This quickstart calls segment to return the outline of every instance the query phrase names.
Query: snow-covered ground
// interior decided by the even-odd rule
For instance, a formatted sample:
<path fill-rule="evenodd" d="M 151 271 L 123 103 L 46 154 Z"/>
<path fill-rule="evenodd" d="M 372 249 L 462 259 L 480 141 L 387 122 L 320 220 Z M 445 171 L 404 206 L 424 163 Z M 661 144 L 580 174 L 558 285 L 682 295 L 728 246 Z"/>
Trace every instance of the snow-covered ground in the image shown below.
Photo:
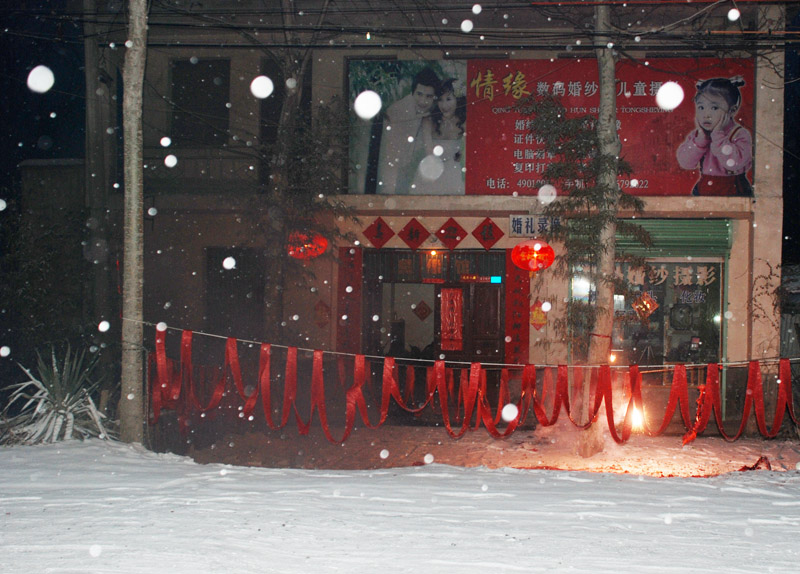
<path fill-rule="evenodd" d="M 185 457 L 152 453 L 138 447 L 94 440 L 45 446 L 0 448 L 0 571 L 4 573 L 305 573 L 571 572 L 702 573 L 772 572 L 793 573 L 800 571 L 800 474 L 799 470 L 735 472 L 707 478 L 658 478 L 637 475 L 569 471 L 468 468 L 438 464 L 368 470 L 322 470 L 251 468 L 217 464 L 201 465 Z M 727 458 L 704 447 L 704 456 Z"/>

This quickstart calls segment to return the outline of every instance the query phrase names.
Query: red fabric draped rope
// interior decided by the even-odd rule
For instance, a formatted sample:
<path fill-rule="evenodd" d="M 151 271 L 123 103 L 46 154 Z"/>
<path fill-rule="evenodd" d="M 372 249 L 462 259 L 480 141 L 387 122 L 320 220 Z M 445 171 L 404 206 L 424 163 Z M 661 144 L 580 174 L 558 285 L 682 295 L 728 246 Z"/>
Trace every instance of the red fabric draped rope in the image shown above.
<path fill-rule="evenodd" d="M 409 413 L 418 414 L 428 408 L 441 415 L 443 425 L 450 436 L 457 439 L 483 425 L 489 434 L 497 438 L 507 437 L 524 424 L 531 412 L 540 426 L 555 425 L 563 409 L 576 427 L 587 428 L 605 413 L 610 434 L 617 443 L 624 443 L 632 435 L 634 408 L 641 413 L 645 421 L 641 432 L 652 436 L 662 434 L 671 423 L 677 409 L 687 431 L 683 439 L 686 444 L 705 430 L 713 414 L 720 432 L 726 440 L 733 441 L 742 436 L 752 412 L 760 435 L 769 438 L 777 436 L 787 412 L 794 424 L 798 424 L 792 399 L 791 365 L 788 359 L 781 359 L 778 366 L 776 404 L 769 427 L 766 414 L 761 364 L 757 361 L 749 362 L 745 400 L 740 425 L 734 434 L 728 434 L 723 425 L 720 380 L 721 366 L 713 362 L 707 366 L 704 384 L 698 386 L 699 393 L 694 421 L 690 412 L 686 365 L 675 365 L 666 406 L 660 423 L 652 428 L 647 426 L 642 389 L 642 373 L 637 365 L 631 365 L 626 372 L 606 365 L 593 367 L 588 377 L 578 367 L 572 371 L 576 406 L 584 403 L 583 397 L 588 397 L 588 408 L 581 409 L 587 422 L 577 422 L 570 398 L 569 368 L 564 365 L 550 367 L 522 366 L 520 380 L 507 367 L 497 373 L 498 399 L 493 409 L 487 391 L 487 372 L 480 363 L 472 363 L 458 373 L 441 359 L 425 368 L 425 399 L 415 406 L 416 369 L 424 368 L 413 364 L 398 365 L 394 357 L 384 357 L 380 377 L 379 413 L 372 413 L 364 393 L 371 390 L 372 368 L 364 355 L 338 356 L 335 364 L 336 378 L 344 394 L 344 421 L 337 436 L 331 431 L 325 389 L 324 354 L 320 349 L 312 352 L 309 412 L 305 420 L 298 405 L 298 348 L 285 348 L 285 363 L 274 365 L 272 345 L 263 343 L 260 348 L 257 382 L 249 394 L 242 372 L 236 338 L 227 338 L 222 371 L 197 367 L 192 364 L 192 331 L 182 331 L 180 361 L 168 359 L 166 349 L 166 332 L 156 330 L 155 351 L 148 357 L 151 410 L 150 422 L 156 424 L 163 410 L 176 410 L 182 433 L 189 429 L 191 417 L 211 412 L 220 407 L 229 386 L 236 391 L 229 395 L 242 401 L 241 411 L 245 419 L 252 420 L 260 400 L 265 422 L 270 429 L 277 430 L 287 426 L 293 412 L 299 434 L 309 434 L 316 414 L 325 437 L 332 443 L 345 442 L 353 430 L 358 415 L 365 427 L 375 429 L 386 422 L 392 402 Z M 272 400 L 274 390 L 273 369 L 283 366 L 282 398 L 279 422 L 275 422 Z M 503 421 L 503 407 L 509 404 L 516 406 L 515 418 Z M 512 401 L 510 387 L 511 380 L 519 384 L 520 396 Z M 615 413 L 615 402 L 625 404 L 624 412 Z M 211 385 L 210 399 L 202 400 L 197 393 L 207 394 Z M 400 372 L 405 385 L 401 391 Z"/>

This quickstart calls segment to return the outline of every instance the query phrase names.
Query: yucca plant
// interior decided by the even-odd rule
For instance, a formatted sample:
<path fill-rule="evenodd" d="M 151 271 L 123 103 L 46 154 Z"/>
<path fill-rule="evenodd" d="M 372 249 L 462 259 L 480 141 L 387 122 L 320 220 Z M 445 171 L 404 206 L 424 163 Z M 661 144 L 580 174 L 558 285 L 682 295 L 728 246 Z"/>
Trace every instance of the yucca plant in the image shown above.
<path fill-rule="evenodd" d="M 108 438 L 108 433 L 103 423 L 105 416 L 97 408 L 91 396 L 102 382 L 102 378 L 94 379 L 93 372 L 97 364 L 98 356 L 87 357 L 85 350 L 73 352 L 68 345 L 61 360 L 57 357 L 56 347 L 51 347 L 48 361 L 37 351 L 37 376 L 23 366 L 19 365 L 30 380 L 9 386 L 11 393 L 8 403 L 3 412 L 3 425 L 2 442 L 27 445 L 90 437 Z M 19 413 L 10 414 L 19 407 Z"/>

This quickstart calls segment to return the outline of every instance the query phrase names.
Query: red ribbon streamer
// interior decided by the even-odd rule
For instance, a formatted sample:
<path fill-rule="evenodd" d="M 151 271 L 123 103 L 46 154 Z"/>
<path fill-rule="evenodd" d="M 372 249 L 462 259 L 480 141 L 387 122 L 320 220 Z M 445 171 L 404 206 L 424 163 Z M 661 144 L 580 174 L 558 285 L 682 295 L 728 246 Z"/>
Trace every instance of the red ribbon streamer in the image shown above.
<path fill-rule="evenodd" d="M 155 354 L 148 357 L 152 412 L 151 423 L 157 423 L 163 409 L 177 409 L 181 430 L 186 431 L 191 413 L 212 411 L 218 407 L 230 379 L 244 405 L 242 411 L 248 419 L 253 414 L 260 394 L 266 424 L 273 429 L 284 428 L 293 410 L 300 434 L 309 433 L 316 412 L 324 434 L 330 442 L 341 443 L 348 438 L 354 426 L 357 412 L 367 428 L 376 428 L 386 421 L 392 400 L 409 412 L 418 413 L 431 404 L 437 394 L 444 428 L 455 440 L 482 424 L 491 435 L 500 438 L 508 436 L 523 424 L 531 408 L 540 425 L 556 424 L 562 407 L 572 421 L 568 367 L 560 364 L 555 370 L 556 378 L 553 382 L 553 368 L 542 368 L 542 396 L 537 393 L 537 368 L 526 364 L 522 370 L 521 393 L 517 403 L 517 416 L 503 430 L 499 429 L 503 407 L 510 402 L 509 382 L 513 376 L 508 368 L 501 369 L 496 407 L 492 410 L 487 394 L 486 373 L 480 362 L 460 371 L 458 390 L 454 371 L 440 360 L 426 369 L 426 401 L 418 407 L 409 406 L 414 397 L 415 365 L 404 365 L 405 387 L 402 393 L 398 380 L 399 367 L 393 357 L 383 359 L 380 417 L 377 423 L 370 423 L 364 390 L 371 382 L 370 372 L 364 355 L 354 355 L 352 370 L 352 385 L 346 386 L 346 360 L 340 356 L 337 361 L 338 381 L 345 390 L 345 421 L 341 440 L 333 436 L 328 420 L 322 350 L 313 351 L 309 416 L 304 422 L 298 409 L 297 347 L 286 349 L 281 422 L 275 425 L 272 410 L 272 346 L 261 344 L 258 377 L 254 391 L 248 395 L 242 375 L 236 339 L 226 340 L 225 361 L 221 377 L 216 380 L 210 400 L 204 405 L 197 397 L 198 385 L 192 360 L 192 331 L 182 332 L 180 364 L 167 358 L 165 332 L 156 331 Z M 775 413 L 768 428 L 760 362 L 751 361 L 748 366 L 747 392 L 740 425 L 735 434 L 729 435 L 722 425 L 719 364 L 708 364 L 705 385 L 701 385 L 695 422 L 690 421 L 686 366 L 676 364 L 669 396 L 662 421 L 657 430 L 644 429 L 650 436 L 664 433 L 678 408 L 687 431 L 683 442 L 689 442 L 704 431 L 713 413 L 722 436 L 732 441 L 740 437 L 753 410 L 760 435 L 770 438 L 777 436 L 787 410 L 793 423 L 798 424 L 792 399 L 791 368 L 788 359 L 780 359 Z M 577 427 L 586 428 L 596 421 L 603 403 L 610 433 L 615 441 L 622 443 L 631 437 L 633 409 L 643 412 L 642 376 L 636 364 L 628 369 L 629 391 L 625 413 L 619 427 L 614 414 L 614 387 L 610 366 L 594 367 L 589 379 L 589 421 Z M 201 368 L 198 372 L 204 385 L 209 371 Z M 551 394 L 552 406 L 548 417 L 544 404 Z M 583 393 L 582 385 L 576 385 L 575 392 Z"/>

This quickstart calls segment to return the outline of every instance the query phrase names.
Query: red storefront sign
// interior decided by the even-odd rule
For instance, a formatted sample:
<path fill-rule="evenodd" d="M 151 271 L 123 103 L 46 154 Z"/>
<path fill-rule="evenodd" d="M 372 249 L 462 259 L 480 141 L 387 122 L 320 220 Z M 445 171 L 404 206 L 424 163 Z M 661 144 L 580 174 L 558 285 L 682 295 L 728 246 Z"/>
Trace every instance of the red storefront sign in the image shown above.
<path fill-rule="evenodd" d="M 467 98 L 468 118 L 466 195 L 535 195 L 546 182 L 542 173 L 550 161 L 539 142 L 531 135 L 525 117 L 513 109 L 516 103 L 529 95 L 545 94 L 558 95 L 570 116 L 596 115 L 599 99 L 597 64 L 594 59 L 572 60 L 469 60 L 467 67 Z M 617 66 L 617 111 L 618 131 L 622 144 L 622 155 L 633 167 L 632 173 L 619 181 L 623 191 L 642 196 L 663 195 L 690 195 L 698 179 L 698 169 L 682 169 L 677 160 L 677 149 L 696 127 L 694 100 L 699 80 L 742 76 L 745 85 L 740 87 L 741 103 L 732 118 L 745 130 L 753 131 L 754 69 L 752 59 L 675 58 L 649 60 L 623 60 Z M 655 96 L 659 87 L 669 81 L 678 83 L 684 92 L 683 102 L 671 112 L 658 107 Z M 569 188 L 582 185 L 581 181 L 567 181 L 557 193 L 569 193 Z"/>

